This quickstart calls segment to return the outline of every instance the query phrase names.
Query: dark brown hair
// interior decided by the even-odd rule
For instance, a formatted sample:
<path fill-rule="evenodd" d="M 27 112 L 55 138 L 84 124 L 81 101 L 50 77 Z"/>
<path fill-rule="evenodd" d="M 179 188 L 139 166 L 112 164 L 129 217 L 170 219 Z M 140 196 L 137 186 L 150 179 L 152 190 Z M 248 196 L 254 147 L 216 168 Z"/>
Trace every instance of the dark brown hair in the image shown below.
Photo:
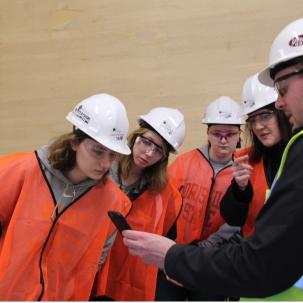
<path fill-rule="evenodd" d="M 269 105 L 263 108 L 273 110 L 277 118 L 278 126 L 280 132 L 281 138 L 280 142 L 278 142 L 284 146 L 285 146 L 289 140 L 292 134 L 292 128 L 288 120 L 283 111 L 277 110 L 274 105 L 274 102 Z M 255 163 L 259 162 L 264 154 L 267 147 L 264 146 L 257 137 L 254 133 L 253 130 L 246 126 L 246 130 L 247 136 L 246 136 L 248 145 L 251 145 L 252 149 L 249 155 L 250 161 L 251 163 Z"/>

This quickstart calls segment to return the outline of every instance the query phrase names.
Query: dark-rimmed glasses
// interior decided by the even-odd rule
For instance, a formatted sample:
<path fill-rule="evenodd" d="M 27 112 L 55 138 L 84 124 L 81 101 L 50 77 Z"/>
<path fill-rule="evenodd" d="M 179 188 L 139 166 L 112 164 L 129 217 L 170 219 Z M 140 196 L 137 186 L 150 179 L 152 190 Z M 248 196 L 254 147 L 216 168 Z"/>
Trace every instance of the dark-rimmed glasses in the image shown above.
<path fill-rule="evenodd" d="M 278 78 L 274 81 L 274 85 L 275 89 L 281 97 L 284 97 L 286 94 L 288 90 L 288 84 L 286 80 L 287 80 L 292 77 L 299 75 L 303 73 L 303 69 L 298 69 L 300 70 L 297 70 L 285 75 Z"/>

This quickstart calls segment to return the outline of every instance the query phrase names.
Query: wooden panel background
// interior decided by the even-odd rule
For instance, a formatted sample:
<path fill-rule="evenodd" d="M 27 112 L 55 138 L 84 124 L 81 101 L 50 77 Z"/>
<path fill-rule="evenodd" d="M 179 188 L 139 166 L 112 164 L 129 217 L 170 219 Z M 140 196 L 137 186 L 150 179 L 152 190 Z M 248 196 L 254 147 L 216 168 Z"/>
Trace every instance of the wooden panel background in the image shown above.
<path fill-rule="evenodd" d="M 186 116 L 187 136 L 181 152 L 201 145 L 205 139 L 205 130 L 200 122 L 202 114 L 209 102 L 221 95 L 229 95 L 239 101 L 243 83 L 246 78 L 266 65 L 271 44 L 275 36 L 287 23 L 302 17 L 303 1 L 299 0 L 228 0 L 23 0 L 0 0 L 0 135 L 1 143 L 0 154 L 16 151 L 33 150 L 46 143 L 53 137 L 70 130 L 70 124 L 63 118 L 80 100 L 95 93 L 106 92 L 115 95 L 123 101 L 127 108 L 132 130 L 136 125 L 137 116 L 156 106 L 169 106 L 179 108 Z"/>

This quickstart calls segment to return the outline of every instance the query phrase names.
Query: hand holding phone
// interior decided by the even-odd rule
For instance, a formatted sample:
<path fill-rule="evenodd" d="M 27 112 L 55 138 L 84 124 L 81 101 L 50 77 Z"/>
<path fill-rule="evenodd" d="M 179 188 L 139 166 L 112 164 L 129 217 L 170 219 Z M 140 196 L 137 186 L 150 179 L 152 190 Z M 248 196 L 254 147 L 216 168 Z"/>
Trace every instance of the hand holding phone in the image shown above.
<path fill-rule="evenodd" d="M 108 211 L 108 215 L 114 224 L 121 233 L 124 230 L 131 229 L 130 225 L 128 223 L 124 217 L 120 212 L 116 211 Z"/>

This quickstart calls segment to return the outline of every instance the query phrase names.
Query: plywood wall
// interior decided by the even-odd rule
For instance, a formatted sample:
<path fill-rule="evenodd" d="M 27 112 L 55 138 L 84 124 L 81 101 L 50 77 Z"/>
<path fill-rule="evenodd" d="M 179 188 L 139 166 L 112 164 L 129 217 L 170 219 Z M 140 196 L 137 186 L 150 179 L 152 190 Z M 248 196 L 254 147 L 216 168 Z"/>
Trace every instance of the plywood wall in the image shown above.
<path fill-rule="evenodd" d="M 120 98 L 127 107 L 132 128 L 136 127 L 136 117 L 156 106 L 167 106 L 179 108 L 186 116 L 187 136 L 181 152 L 200 145 L 205 141 L 205 128 L 199 123 L 207 104 L 220 95 L 228 95 L 239 101 L 243 83 L 245 79 L 266 65 L 270 46 L 276 34 L 288 23 L 303 16 L 303 4 L 302 0 L 246 0 L 42 0 L 0 0 L 0 146 L 0 154 L 14 151 L 33 150 L 46 143 L 53 137 L 70 130 L 70 125 L 63 117 L 82 99 L 98 92 L 107 92 Z"/>

